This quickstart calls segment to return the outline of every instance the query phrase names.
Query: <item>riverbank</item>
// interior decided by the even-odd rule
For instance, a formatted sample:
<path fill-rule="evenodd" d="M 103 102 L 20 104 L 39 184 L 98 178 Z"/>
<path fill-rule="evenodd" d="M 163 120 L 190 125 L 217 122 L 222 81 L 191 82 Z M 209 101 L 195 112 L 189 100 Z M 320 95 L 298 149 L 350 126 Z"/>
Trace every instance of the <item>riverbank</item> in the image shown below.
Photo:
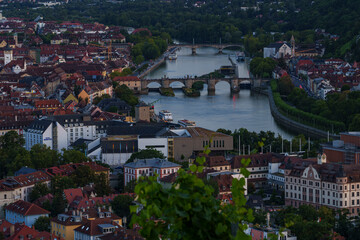
<path fill-rule="evenodd" d="M 138 75 L 138 76 L 140 79 L 144 77 L 149 74 L 149 73 L 157 68 L 163 63 L 164 63 L 169 55 L 172 54 L 178 50 L 178 47 L 176 47 L 168 50 L 164 53 L 151 64 L 150 64 L 146 70 Z"/>
<path fill-rule="evenodd" d="M 271 87 L 269 86 L 267 90 L 267 94 L 269 99 L 270 111 L 276 122 L 290 131 L 294 131 L 298 133 L 299 134 L 303 134 L 306 136 L 319 139 L 320 138 L 328 138 L 328 134 L 331 139 L 339 139 L 339 135 L 331 134 L 325 131 L 306 125 L 303 124 L 293 120 L 283 115 L 278 109 L 275 103 Z"/>

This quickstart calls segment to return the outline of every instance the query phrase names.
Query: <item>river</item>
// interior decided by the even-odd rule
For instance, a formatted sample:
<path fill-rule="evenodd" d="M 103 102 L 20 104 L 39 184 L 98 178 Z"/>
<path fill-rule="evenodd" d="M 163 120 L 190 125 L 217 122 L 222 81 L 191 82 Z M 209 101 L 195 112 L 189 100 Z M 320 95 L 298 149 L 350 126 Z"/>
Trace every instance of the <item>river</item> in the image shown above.
<path fill-rule="evenodd" d="M 280 127 L 272 117 L 267 97 L 262 95 L 253 93 L 249 90 L 241 89 L 239 94 L 231 95 L 229 82 L 220 82 L 216 84 L 216 92 L 214 96 L 208 96 L 207 91 L 207 87 L 205 84 L 200 97 L 194 98 L 186 97 L 180 89 L 175 91 L 175 97 L 165 97 L 156 92 L 151 92 L 147 95 L 142 95 L 140 99 L 147 103 L 157 101 L 154 105 L 156 111 L 167 110 L 173 113 L 174 122 L 183 119 L 187 119 L 196 122 L 196 125 L 213 130 L 220 128 L 234 130 L 240 128 L 245 128 L 251 131 L 272 131 L 288 139 L 292 137 L 293 135 Z M 166 76 L 170 78 L 181 78 L 188 75 L 192 77 L 202 75 L 213 71 L 223 65 L 230 65 L 228 54 L 235 54 L 235 52 L 224 50 L 224 54 L 217 54 L 217 49 L 211 48 L 203 48 L 197 49 L 197 55 L 191 56 L 191 49 L 186 48 L 182 48 L 177 53 L 178 57 L 177 60 L 167 60 L 156 69 L 146 76 L 146 78 L 160 78 Z M 247 77 L 249 73 L 245 63 L 238 63 L 239 77 Z M 171 84 L 171 87 L 178 88 L 183 84 L 176 82 Z M 148 87 L 157 87 L 157 83 L 152 83 Z"/>

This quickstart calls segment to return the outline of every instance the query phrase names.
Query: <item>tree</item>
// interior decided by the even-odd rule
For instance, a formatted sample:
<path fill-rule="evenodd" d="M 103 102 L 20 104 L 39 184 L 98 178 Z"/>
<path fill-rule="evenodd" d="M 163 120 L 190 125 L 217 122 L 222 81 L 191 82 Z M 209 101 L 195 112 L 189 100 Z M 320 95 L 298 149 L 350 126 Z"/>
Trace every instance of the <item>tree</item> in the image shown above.
<path fill-rule="evenodd" d="M 62 156 L 62 160 L 63 164 L 67 164 L 72 162 L 73 163 L 79 163 L 89 161 L 89 159 L 90 158 L 86 157 L 85 153 L 78 150 L 70 149 L 64 149 L 63 152 Z"/>
<path fill-rule="evenodd" d="M 39 216 L 41 217 L 37 218 L 34 224 L 34 226 L 36 230 L 41 232 L 44 231 L 50 232 L 50 218 L 46 216 Z"/>
<path fill-rule="evenodd" d="M 356 114 L 353 118 L 349 126 L 349 131 L 359 131 L 360 129 L 360 114 Z"/>
<path fill-rule="evenodd" d="M 31 148 L 30 153 L 31 161 L 36 169 L 41 169 L 51 167 L 56 165 L 59 164 L 60 160 L 60 154 L 55 150 L 53 150 L 49 147 L 45 145 L 40 144 L 36 144 Z"/>
<path fill-rule="evenodd" d="M 258 210 L 253 212 L 254 219 L 253 223 L 256 224 L 262 225 L 266 224 L 266 212 L 262 210 Z"/>
<path fill-rule="evenodd" d="M 155 149 L 151 148 L 147 149 L 140 150 L 139 152 L 137 152 L 133 153 L 127 161 L 126 163 L 132 162 L 136 159 L 145 159 L 156 158 L 165 159 L 165 157 L 162 152 L 159 151 Z"/>
<path fill-rule="evenodd" d="M 95 177 L 95 191 L 98 197 L 99 196 L 106 196 L 110 194 L 111 192 L 111 187 L 110 187 L 107 175 L 103 173 L 99 174 L 101 175 Z"/>
<path fill-rule="evenodd" d="M 53 194 L 60 193 L 62 193 L 64 189 L 73 188 L 77 187 L 72 177 L 64 176 L 54 176 L 51 181 L 51 190 Z"/>
<path fill-rule="evenodd" d="M 118 185 L 116 189 L 118 191 L 122 193 L 123 191 L 124 193 L 124 173 L 119 173 L 118 176 Z"/>
<path fill-rule="evenodd" d="M 252 210 L 244 207 L 246 200 L 244 193 L 244 189 L 245 179 L 234 179 L 232 183 L 233 204 L 222 205 L 213 195 L 214 190 L 211 186 L 204 184 L 203 180 L 197 177 L 197 173 L 203 172 L 205 157 L 201 157 L 196 160 L 197 164 L 190 167 L 192 173 L 188 173 L 181 169 L 178 172 L 178 176 L 173 185 L 169 188 L 164 188 L 161 184 L 157 182 L 157 176 L 149 177 L 148 179 L 142 178 L 138 183 L 135 189 L 137 200 L 143 207 L 141 211 L 137 213 L 137 206 L 131 206 L 132 218 L 131 224 L 138 224 L 141 228 L 140 232 L 142 236 L 148 239 L 157 239 L 161 236 L 162 239 L 233 239 L 231 228 L 237 226 L 236 239 L 252 239 L 242 231 L 246 228 L 244 221 L 253 221 Z M 250 174 L 245 168 L 240 171 L 245 177 Z M 241 162 L 246 166 L 250 160 L 244 160 Z M 150 217 L 157 221 L 148 220 Z M 206 149 L 205 153 L 210 153 Z"/>
<path fill-rule="evenodd" d="M 217 198 L 216 197 L 218 196 L 219 192 L 219 186 L 217 182 L 217 181 L 213 178 L 206 179 L 206 178 L 202 181 L 204 181 L 204 184 L 211 186 L 213 190 L 213 197 Z"/>
<path fill-rule="evenodd" d="M 350 86 L 346 84 L 344 84 L 341 88 L 341 92 L 347 91 L 350 90 Z"/>
<path fill-rule="evenodd" d="M 16 149 L 21 148 L 24 144 L 25 146 L 25 139 L 15 131 L 10 131 L 5 134 L 6 135 L 0 136 L 0 142 L 1 148 L 6 149 Z"/>
<path fill-rule="evenodd" d="M 284 76 L 279 79 L 278 85 L 279 93 L 282 95 L 286 95 L 286 96 L 290 94 L 294 88 L 294 86 L 292 82 L 290 77 L 288 76 Z"/>
<path fill-rule="evenodd" d="M 32 202 L 41 197 L 46 195 L 46 194 L 50 193 L 50 189 L 48 187 L 45 183 L 36 183 L 33 188 L 31 192 L 30 191 L 29 199 L 30 197 L 30 202 Z"/>
<path fill-rule="evenodd" d="M 272 76 L 272 72 L 276 66 L 276 62 L 272 59 L 270 58 L 266 58 L 256 57 L 252 59 L 250 63 L 250 71 L 255 75 L 259 77 L 268 78 L 269 78 Z"/>
<path fill-rule="evenodd" d="M 82 187 L 90 183 L 93 183 L 95 180 L 95 173 L 89 166 L 83 165 L 84 166 L 79 166 L 71 176 L 71 177 L 73 181 L 78 187 Z"/>
<path fill-rule="evenodd" d="M 119 216 L 122 217 L 126 216 L 129 220 L 130 214 L 130 206 L 133 205 L 133 201 L 134 201 L 133 197 L 132 197 L 128 195 L 119 195 L 115 197 L 111 203 L 112 208 L 115 213 Z"/>
<path fill-rule="evenodd" d="M 129 181 L 129 183 L 128 181 L 124 188 L 124 192 L 127 193 L 134 193 L 135 191 L 135 187 L 137 183 L 135 179 L 132 180 Z"/>
<path fill-rule="evenodd" d="M 51 214 L 53 216 L 57 216 L 59 214 L 64 212 L 65 210 L 66 204 L 67 204 L 62 194 L 63 193 L 56 193 L 54 196 L 53 203 L 52 201 Z"/>

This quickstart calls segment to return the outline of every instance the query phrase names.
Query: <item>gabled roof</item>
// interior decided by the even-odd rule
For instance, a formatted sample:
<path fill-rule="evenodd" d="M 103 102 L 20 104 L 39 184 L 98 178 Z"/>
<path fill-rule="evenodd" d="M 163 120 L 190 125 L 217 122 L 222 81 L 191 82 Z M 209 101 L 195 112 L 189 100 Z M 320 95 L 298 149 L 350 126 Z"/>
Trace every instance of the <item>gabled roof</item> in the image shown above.
<path fill-rule="evenodd" d="M 276 42 L 274 43 L 269 44 L 266 48 L 275 48 L 277 50 L 285 44 L 286 45 L 290 48 L 292 47 L 287 43 L 285 42 Z"/>
<path fill-rule="evenodd" d="M 17 202 L 9 204 L 10 205 L 6 206 L 6 210 L 25 216 L 40 215 L 45 214 L 49 214 L 50 212 L 32 203 L 27 202 L 22 200 L 18 200 Z"/>

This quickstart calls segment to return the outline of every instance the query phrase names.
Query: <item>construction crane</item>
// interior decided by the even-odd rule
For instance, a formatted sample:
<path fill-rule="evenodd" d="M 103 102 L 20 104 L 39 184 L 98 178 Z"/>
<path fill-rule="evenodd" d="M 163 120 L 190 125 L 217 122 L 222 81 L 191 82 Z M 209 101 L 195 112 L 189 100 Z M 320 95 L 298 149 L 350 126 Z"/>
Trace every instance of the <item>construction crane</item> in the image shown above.
<path fill-rule="evenodd" d="M 149 108 L 153 109 L 154 108 L 154 104 L 159 101 L 161 100 L 159 99 L 156 100 L 152 102 L 147 104 L 151 107 Z"/>

